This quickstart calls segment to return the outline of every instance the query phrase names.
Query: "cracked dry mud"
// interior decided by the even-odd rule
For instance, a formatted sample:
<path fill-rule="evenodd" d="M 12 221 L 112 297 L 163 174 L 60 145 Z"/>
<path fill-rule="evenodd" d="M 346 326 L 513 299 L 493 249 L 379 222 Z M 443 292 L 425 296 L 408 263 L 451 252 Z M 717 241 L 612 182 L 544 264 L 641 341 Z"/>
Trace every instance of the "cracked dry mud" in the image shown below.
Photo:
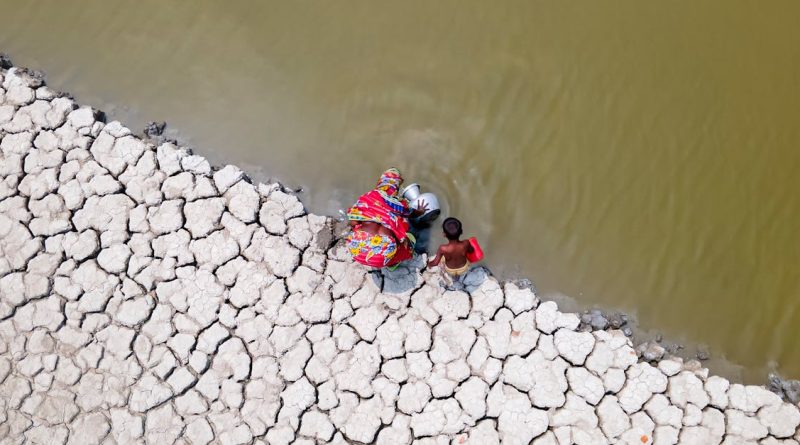
<path fill-rule="evenodd" d="M 460 291 L 445 291 L 434 273 L 419 271 L 422 261 L 411 262 L 393 272 L 370 272 L 351 262 L 337 240 L 332 219 L 306 213 L 298 198 L 277 184 L 252 184 L 236 166 L 213 169 L 207 160 L 169 142 L 156 146 L 135 136 L 118 122 L 102 123 L 98 113 L 48 89 L 36 75 L 8 66 L 0 69 L 0 373 L 0 443 L 79 444 L 250 444 L 378 443 L 383 444 L 676 444 L 798 444 L 800 410 L 762 387 L 733 384 L 692 363 L 670 358 L 653 364 L 640 362 L 629 340 L 619 331 L 578 332 L 578 315 L 559 312 L 554 302 L 540 302 L 531 290 L 496 281 L 482 268 L 472 270 Z"/>

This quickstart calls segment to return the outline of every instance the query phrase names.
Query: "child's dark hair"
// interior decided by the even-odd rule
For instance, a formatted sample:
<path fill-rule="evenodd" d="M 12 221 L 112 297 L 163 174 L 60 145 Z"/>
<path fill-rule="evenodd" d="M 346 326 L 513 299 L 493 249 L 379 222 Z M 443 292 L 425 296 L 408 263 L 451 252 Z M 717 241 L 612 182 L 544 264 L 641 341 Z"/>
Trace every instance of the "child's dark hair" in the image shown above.
<path fill-rule="evenodd" d="M 462 224 L 458 219 L 451 217 L 445 219 L 442 226 L 445 236 L 450 240 L 458 240 L 462 233 Z"/>

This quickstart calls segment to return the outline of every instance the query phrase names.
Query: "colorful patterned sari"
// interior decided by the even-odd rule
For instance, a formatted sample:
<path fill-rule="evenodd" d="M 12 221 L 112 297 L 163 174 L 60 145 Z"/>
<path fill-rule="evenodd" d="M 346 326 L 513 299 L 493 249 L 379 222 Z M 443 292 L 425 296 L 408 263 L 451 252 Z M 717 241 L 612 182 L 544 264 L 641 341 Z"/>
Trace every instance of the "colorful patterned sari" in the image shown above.
<path fill-rule="evenodd" d="M 375 222 L 387 228 L 393 234 L 393 238 L 385 235 L 368 233 L 362 229 L 360 224 L 355 226 L 352 231 L 347 237 L 347 246 L 355 261 L 365 265 L 378 268 L 393 266 L 413 257 L 413 249 L 404 242 L 407 238 L 412 244 L 416 241 L 409 231 L 408 217 L 413 213 L 405 201 L 397 196 L 402 180 L 400 173 L 397 169 L 393 168 L 384 172 L 375 188 L 360 197 L 347 214 L 348 220 L 359 222 Z"/>

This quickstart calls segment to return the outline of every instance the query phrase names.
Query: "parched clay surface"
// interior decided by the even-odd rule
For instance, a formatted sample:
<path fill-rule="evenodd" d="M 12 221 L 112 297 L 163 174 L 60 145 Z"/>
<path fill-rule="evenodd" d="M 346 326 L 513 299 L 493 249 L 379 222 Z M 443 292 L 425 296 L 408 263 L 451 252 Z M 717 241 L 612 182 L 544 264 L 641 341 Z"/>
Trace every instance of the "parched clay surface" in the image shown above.
<path fill-rule="evenodd" d="M 337 240 L 331 219 L 306 213 L 300 201 L 277 184 L 252 185 L 236 166 L 215 169 L 204 159 L 168 142 L 154 147 L 117 122 L 102 123 L 93 110 L 58 95 L 22 69 L 0 69 L 0 429 L 0 444 L 249 444 L 314 444 L 318 443 L 443 444 L 798 444 L 800 411 L 763 387 L 733 384 L 692 363 L 669 358 L 653 364 L 639 361 L 630 341 L 618 330 L 578 332 L 579 318 L 537 298 L 532 291 L 496 281 L 482 268 L 473 269 L 458 291 L 444 290 L 435 272 L 420 272 L 421 260 L 392 271 L 371 272 L 352 262 Z"/>

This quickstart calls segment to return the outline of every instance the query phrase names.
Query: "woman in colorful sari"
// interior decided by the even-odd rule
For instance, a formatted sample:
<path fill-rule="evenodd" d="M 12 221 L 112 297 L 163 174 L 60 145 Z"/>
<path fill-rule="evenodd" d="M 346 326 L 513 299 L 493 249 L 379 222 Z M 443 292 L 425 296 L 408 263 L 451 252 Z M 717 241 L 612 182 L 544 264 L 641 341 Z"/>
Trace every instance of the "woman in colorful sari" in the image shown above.
<path fill-rule="evenodd" d="M 348 210 L 347 216 L 352 230 L 346 238 L 348 249 L 356 262 L 375 268 L 392 267 L 413 257 L 414 236 L 409 232 L 409 218 L 421 215 L 427 210 L 424 206 L 416 209 L 410 209 L 406 201 L 397 195 L 403 180 L 398 169 L 392 168 L 383 173 L 375 188 L 360 197 L 352 208 Z"/>

